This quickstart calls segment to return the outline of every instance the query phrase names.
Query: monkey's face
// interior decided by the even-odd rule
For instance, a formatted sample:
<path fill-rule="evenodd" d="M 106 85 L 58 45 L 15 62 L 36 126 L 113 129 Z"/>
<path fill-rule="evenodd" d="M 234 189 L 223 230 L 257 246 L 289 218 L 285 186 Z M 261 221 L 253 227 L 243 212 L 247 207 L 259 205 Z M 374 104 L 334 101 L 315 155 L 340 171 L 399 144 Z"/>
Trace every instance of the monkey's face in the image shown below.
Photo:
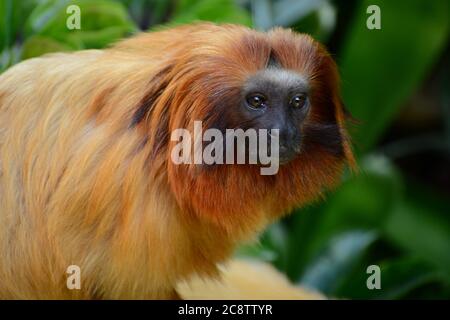
<path fill-rule="evenodd" d="M 269 135 L 268 140 L 270 146 L 271 131 L 278 132 L 279 163 L 284 164 L 296 157 L 301 152 L 302 136 L 302 126 L 310 110 L 309 91 L 307 80 L 298 73 L 275 66 L 271 66 L 266 69 L 258 72 L 247 79 L 242 88 L 241 99 L 241 103 L 236 110 L 237 116 L 240 120 L 240 126 L 244 129 L 252 128 L 257 130 L 266 129 Z"/>

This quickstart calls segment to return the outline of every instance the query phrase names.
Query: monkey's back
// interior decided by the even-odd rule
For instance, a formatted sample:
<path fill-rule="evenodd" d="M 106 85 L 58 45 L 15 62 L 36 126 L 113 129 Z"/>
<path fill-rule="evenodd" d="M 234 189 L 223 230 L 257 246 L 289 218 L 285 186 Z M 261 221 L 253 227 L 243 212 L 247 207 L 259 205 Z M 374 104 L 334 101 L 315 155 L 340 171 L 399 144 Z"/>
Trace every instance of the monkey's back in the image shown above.
<path fill-rule="evenodd" d="M 129 166 L 129 162 L 143 161 L 144 154 L 131 158 L 142 139 L 134 130 L 127 130 L 128 123 L 124 118 L 131 118 L 131 107 L 139 102 L 152 73 L 153 63 L 142 59 L 133 59 L 133 53 L 111 57 L 107 51 L 88 50 L 70 54 L 53 54 L 23 62 L 13 67 L 0 76 L 0 255 L 0 298 L 92 298 L 86 292 L 94 292 L 101 280 L 94 278 L 108 272 L 107 264 L 111 264 L 111 245 L 108 240 L 115 231 L 116 221 L 126 202 L 121 188 L 128 183 L 127 178 L 137 180 L 143 169 L 138 166 Z M 86 291 L 67 291 L 65 271 L 70 264 L 83 265 L 84 286 L 92 286 Z M 138 192 L 131 185 L 129 192 L 139 197 Z M 120 257 L 116 251 L 118 261 L 122 259 L 126 267 L 126 257 Z"/>
<path fill-rule="evenodd" d="M 207 43 L 213 31 L 241 30 L 239 26 L 224 28 L 210 25 L 179 27 L 178 32 L 166 31 L 140 35 L 122 42 L 107 50 L 90 50 L 64 54 L 52 54 L 22 62 L 0 75 L 0 256 L 0 298 L 165 298 L 173 296 L 174 282 L 199 270 L 213 275 L 216 269 L 215 262 L 229 254 L 231 247 L 214 231 L 179 219 L 179 208 L 169 188 L 164 153 L 150 159 L 152 149 L 140 127 L 130 127 L 137 110 L 159 79 L 151 82 L 154 77 L 177 57 L 190 58 L 184 55 L 190 50 L 196 50 L 194 31 L 198 33 L 197 43 Z M 68 290 L 66 286 L 67 268 L 74 264 L 81 267 L 84 290 Z M 145 128 L 152 136 L 156 130 L 150 126 Z M 212 257 L 204 259 L 205 252 Z M 205 229 L 204 234 L 195 231 Z"/>

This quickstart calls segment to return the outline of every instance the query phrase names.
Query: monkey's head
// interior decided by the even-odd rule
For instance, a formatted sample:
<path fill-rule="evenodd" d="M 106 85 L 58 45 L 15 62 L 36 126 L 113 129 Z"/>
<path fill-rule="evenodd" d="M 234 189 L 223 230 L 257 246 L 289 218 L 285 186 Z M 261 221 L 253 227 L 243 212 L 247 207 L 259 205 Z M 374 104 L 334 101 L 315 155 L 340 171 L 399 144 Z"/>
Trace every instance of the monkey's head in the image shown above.
<path fill-rule="evenodd" d="M 188 31 L 186 42 L 166 72 L 158 100 L 160 105 L 171 105 L 166 116 L 168 132 L 184 127 L 193 133 L 194 121 L 202 121 L 203 130 L 214 128 L 224 132 L 228 129 L 268 129 L 268 142 L 272 136 L 269 131 L 277 128 L 279 144 L 279 168 L 275 175 L 261 175 L 261 164 L 216 164 L 207 166 L 195 164 L 175 164 L 170 159 L 170 152 L 178 142 L 168 140 L 166 153 L 170 185 L 179 205 L 193 216 L 219 224 L 229 231 L 254 229 L 277 217 L 322 195 L 324 191 L 336 185 L 346 163 L 353 164 L 353 158 L 347 133 L 344 127 L 345 115 L 339 93 L 339 80 L 336 65 L 324 48 L 309 36 L 282 29 L 276 29 L 267 33 L 262 33 L 238 26 L 217 26 L 207 24 Z"/>

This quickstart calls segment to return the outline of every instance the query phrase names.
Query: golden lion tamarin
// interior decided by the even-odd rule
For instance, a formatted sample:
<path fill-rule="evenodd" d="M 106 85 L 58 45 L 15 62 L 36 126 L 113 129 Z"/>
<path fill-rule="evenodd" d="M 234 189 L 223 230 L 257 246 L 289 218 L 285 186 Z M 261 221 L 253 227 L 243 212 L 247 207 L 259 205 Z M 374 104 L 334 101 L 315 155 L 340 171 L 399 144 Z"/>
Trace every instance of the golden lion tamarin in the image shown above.
<path fill-rule="evenodd" d="M 176 285 L 192 276 L 213 277 L 218 273 L 217 264 L 226 261 L 240 242 L 253 238 L 269 223 L 291 210 L 321 196 L 324 190 L 337 184 L 345 164 L 354 162 L 344 124 L 345 116 L 339 94 L 337 69 L 332 59 L 322 46 L 308 36 L 279 28 L 264 34 L 236 25 L 217 25 L 203 23 L 139 35 L 119 43 L 108 49 L 49 55 L 20 63 L 0 76 L 0 298 L 53 298 L 111 299 L 130 298 L 177 298 Z M 170 139 L 172 130 L 191 127 L 199 119 L 205 128 L 279 129 L 281 167 L 275 175 L 260 175 L 260 164 L 188 165 L 171 162 L 170 153 L 176 142 Z M 78 265 L 81 271 L 81 290 L 68 290 L 66 270 L 69 265 Z"/>

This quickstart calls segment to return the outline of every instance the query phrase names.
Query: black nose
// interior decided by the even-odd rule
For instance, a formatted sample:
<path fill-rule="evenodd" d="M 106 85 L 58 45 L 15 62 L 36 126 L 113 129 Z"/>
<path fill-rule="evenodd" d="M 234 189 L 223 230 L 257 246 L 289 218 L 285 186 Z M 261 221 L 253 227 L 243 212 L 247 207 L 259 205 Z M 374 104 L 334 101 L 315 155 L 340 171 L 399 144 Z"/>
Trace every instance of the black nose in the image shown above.
<path fill-rule="evenodd" d="M 300 153 L 301 141 L 301 137 L 299 129 L 293 127 L 284 127 L 283 129 L 279 129 L 279 138 L 278 136 L 279 144 L 279 159 L 281 164 L 286 163 L 290 161 L 294 158 Z"/>
<path fill-rule="evenodd" d="M 285 126 L 280 129 L 280 143 L 281 145 L 285 145 L 287 146 L 293 143 L 296 139 L 298 135 L 297 132 L 299 130 L 292 125 L 288 126 Z"/>

